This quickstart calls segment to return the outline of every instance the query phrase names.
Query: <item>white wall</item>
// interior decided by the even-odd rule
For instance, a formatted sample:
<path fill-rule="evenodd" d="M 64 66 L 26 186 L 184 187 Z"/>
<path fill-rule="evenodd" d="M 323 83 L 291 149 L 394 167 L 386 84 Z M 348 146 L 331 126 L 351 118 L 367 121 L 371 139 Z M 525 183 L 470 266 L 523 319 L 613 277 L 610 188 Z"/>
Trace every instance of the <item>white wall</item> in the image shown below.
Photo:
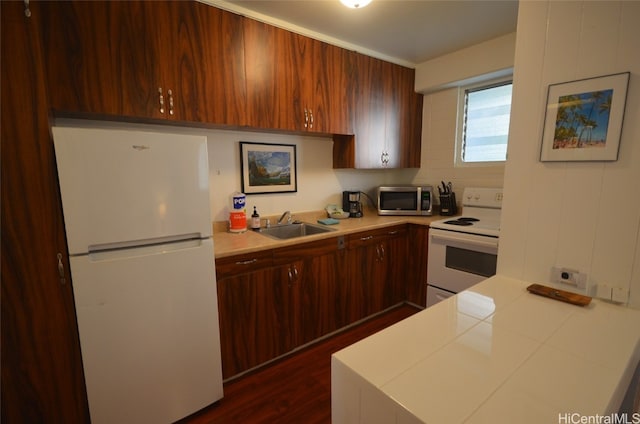
<path fill-rule="evenodd" d="M 436 186 L 441 180 L 452 182 L 454 191 L 459 193 L 458 203 L 465 187 L 503 187 L 504 165 L 492 166 L 474 166 L 458 167 L 454 165 L 458 109 L 458 86 L 481 81 L 486 81 L 511 74 L 513 69 L 516 37 L 516 33 L 512 33 L 421 63 L 416 68 L 416 91 L 424 93 L 422 139 L 421 168 L 412 182 L 418 185 L 430 184 Z"/>
<path fill-rule="evenodd" d="M 452 181 L 454 192 L 459 193 L 457 200 L 460 204 L 462 192 L 466 186 L 481 187 L 503 187 L 504 165 L 494 166 L 481 166 L 459 167 L 454 166 L 457 119 L 458 88 L 452 88 L 424 95 L 422 138 L 421 166 L 412 183 L 419 185 L 429 184 L 436 186 L 441 181 Z"/>
<path fill-rule="evenodd" d="M 479 80 L 495 78 L 510 74 L 513 68 L 516 36 L 515 32 L 450 53 L 419 64 L 416 68 L 415 75 L 415 88 L 417 92 L 427 93 L 456 86 L 460 84 L 469 84 Z"/>
<path fill-rule="evenodd" d="M 361 190 L 367 192 L 373 197 L 373 190 L 380 185 L 398 183 L 410 183 L 416 170 L 333 170 L 332 165 L 333 140 L 327 138 L 309 137 L 294 135 L 240 131 L 206 130 L 196 130 L 208 136 L 208 143 L 210 174 L 212 219 L 216 221 L 228 220 L 228 208 L 232 192 L 241 191 L 240 160 L 239 141 L 267 143 L 295 144 L 297 151 L 298 189 L 297 193 L 261 194 L 247 195 L 247 210 L 252 212 L 254 204 L 261 216 L 281 214 L 285 209 L 294 212 L 315 211 L 324 209 L 327 204 L 333 203 L 342 206 L 342 190 Z"/>
<path fill-rule="evenodd" d="M 503 214 L 498 273 L 535 282 L 549 283 L 551 267 L 555 265 L 574 268 L 586 273 L 590 284 L 606 284 L 631 290 L 631 306 L 640 308 L 640 199 L 638 186 L 640 179 L 640 27 L 640 2 L 613 1 L 523 1 L 519 6 L 513 98 L 504 191 Z M 618 162 L 540 163 L 539 156 L 547 90 L 549 84 L 622 72 L 632 72 Z"/>

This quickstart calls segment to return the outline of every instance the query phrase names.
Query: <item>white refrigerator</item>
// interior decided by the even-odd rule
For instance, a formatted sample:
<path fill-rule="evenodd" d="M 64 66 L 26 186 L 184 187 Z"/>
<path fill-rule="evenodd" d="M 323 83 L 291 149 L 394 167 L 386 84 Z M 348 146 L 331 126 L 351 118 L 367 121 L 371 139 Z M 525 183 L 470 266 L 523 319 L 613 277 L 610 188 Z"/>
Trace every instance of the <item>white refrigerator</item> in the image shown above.
<path fill-rule="evenodd" d="M 214 257 L 209 200 L 209 175 L 206 137 L 130 130 L 63 127 L 52 128 L 63 207 L 85 380 L 92 423 L 170 423 L 186 416 L 222 398 L 223 394 Z"/>

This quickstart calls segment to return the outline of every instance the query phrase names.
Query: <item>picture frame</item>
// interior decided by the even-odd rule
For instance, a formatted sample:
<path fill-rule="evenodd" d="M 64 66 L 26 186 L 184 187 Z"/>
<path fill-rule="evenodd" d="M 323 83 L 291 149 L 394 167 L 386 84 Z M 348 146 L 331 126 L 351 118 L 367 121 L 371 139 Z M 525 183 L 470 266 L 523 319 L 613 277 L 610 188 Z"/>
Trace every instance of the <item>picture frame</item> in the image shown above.
<path fill-rule="evenodd" d="M 287 144 L 276 144 L 249 142 L 240 142 L 242 192 L 246 194 L 284 193 L 289 192 L 297 192 L 296 146 Z"/>
<path fill-rule="evenodd" d="M 621 73 L 549 85 L 548 90 L 540 158 L 541 162 L 566 161 L 616 161 L 618 157 L 619 147 L 626 102 L 627 90 L 630 72 Z"/>

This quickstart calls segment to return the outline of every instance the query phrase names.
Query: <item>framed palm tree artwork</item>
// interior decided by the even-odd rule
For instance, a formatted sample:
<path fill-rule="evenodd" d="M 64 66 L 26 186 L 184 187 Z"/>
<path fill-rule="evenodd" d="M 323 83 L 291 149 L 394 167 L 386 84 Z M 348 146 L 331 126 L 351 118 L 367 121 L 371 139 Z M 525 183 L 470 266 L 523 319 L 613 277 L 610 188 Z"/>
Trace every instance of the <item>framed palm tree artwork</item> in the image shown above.
<path fill-rule="evenodd" d="M 616 161 L 618 156 L 630 72 L 622 73 L 549 85 L 548 90 L 540 158 L 542 162 L 553 161 Z"/>

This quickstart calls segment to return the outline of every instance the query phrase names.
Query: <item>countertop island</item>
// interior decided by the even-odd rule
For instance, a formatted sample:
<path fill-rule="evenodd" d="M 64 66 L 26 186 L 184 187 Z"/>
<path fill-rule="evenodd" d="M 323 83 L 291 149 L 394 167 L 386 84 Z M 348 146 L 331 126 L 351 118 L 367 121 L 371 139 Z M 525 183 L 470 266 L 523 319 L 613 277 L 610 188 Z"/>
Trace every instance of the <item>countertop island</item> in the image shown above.
<path fill-rule="evenodd" d="M 640 356 L 640 311 L 594 299 L 587 307 L 581 307 L 527 293 L 529 283 L 500 276 L 494 276 L 461 293 L 334 354 L 332 358 L 332 423 L 403 424 L 432 423 L 522 423 L 605 422 L 609 421 L 574 421 L 583 417 L 603 416 L 617 413 L 629 387 Z"/>

